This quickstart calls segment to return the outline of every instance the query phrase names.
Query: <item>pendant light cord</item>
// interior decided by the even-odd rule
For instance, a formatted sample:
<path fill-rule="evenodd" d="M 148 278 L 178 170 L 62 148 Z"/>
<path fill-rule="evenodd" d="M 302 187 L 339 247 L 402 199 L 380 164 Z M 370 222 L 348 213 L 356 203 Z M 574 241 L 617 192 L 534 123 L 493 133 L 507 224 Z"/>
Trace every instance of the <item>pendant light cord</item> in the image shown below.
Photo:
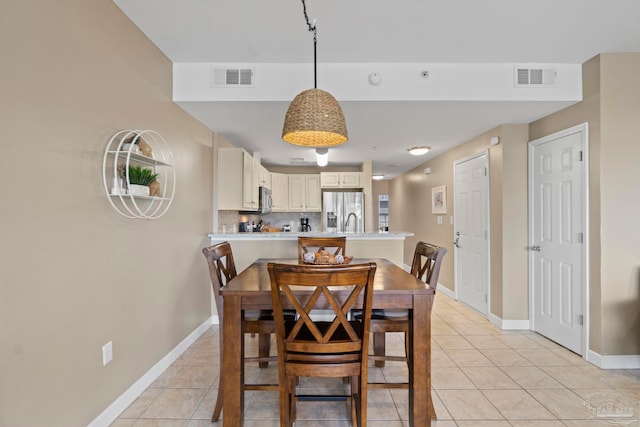
<path fill-rule="evenodd" d="M 307 14 L 306 5 L 305 0 L 301 0 L 303 5 L 303 11 L 307 26 L 309 31 L 313 33 L 314 50 L 314 89 L 317 89 L 317 29 L 315 24 L 312 25 Z"/>

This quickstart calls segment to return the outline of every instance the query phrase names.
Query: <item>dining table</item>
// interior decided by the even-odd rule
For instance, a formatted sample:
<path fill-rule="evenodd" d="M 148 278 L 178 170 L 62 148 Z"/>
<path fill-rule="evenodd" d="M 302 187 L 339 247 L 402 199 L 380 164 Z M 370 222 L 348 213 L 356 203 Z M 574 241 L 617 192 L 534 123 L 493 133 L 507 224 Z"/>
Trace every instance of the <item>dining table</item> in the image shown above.
<path fill-rule="evenodd" d="M 377 266 L 374 282 L 373 309 L 409 309 L 408 358 L 408 387 L 409 425 L 413 427 L 430 426 L 435 416 L 431 395 L 431 314 L 435 290 L 397 265 L 386 259 L 379 258 L 353 259 L 351 263 L 375 262 Z M 267 266 L 268 262 L 298 264 L 298 259 L 275 259 L 259 258 L 225 285 L 220 292 L 223 298 L 223 320 L 222 329 L 224 350 L 222 355 L 223 371 L 223 427 L 242 427 L 244 420 L 244 345 L 242 321 L 244 310 L 272 309 L 271 285 Z"/>

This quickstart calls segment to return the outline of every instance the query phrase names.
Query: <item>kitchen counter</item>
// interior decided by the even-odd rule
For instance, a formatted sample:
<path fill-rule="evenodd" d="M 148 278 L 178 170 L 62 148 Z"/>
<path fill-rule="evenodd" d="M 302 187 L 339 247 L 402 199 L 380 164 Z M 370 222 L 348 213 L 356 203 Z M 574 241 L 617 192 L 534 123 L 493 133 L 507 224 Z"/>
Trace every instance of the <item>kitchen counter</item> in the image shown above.
<path fill-rule="evenodd" d="M 297 258 L 297 236 L 319 237 L 346 236 L 347 240 L 345 253 L 356 258 L 385 258 L 404 268 L 403 262 L 404 244 L 405 238 L 415 234 L 407 232 L 363 233 L 294 232 L 255 232 L 251 233 L 212 233 L 208 235 L 213 245 L 228 240 L 231 244 L 237 269 L 241 271 L 252 263 L 257 258 Z"/>
<path fill-rule="evenodd" d="M 224 241 L 245 240 L 297 240 L 297 236 L 314 237 L 329 237 L 346 236 L 348 240 L 395 240 L 400 239 L 404 240 L 406 237 L 413 236 L 413 233 L 405 232 L 390 232 L 380 233 L 376 232 L 364 233 L 340 233 L 318 232 L 244 232 L 242 233 L 212 233 L 208 235 L 213 243 Z"/>

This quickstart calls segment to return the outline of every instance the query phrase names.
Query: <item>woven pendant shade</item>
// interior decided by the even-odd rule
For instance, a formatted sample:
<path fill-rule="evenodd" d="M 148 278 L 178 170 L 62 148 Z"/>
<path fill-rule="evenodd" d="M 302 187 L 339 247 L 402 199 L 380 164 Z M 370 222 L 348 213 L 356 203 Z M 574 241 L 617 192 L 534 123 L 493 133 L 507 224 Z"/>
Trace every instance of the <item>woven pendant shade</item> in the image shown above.
<path fill-rule="evenodd" d="M 285 117 L 282 139 L 290 144 L 309 147 L 328 147 L 338 145 L 347 141 L 348 137 L 345 120 L 342 110 L 336 99 L 328 92 L 317 89 L 309 89 L 298 94 L 291 103 Z"/>

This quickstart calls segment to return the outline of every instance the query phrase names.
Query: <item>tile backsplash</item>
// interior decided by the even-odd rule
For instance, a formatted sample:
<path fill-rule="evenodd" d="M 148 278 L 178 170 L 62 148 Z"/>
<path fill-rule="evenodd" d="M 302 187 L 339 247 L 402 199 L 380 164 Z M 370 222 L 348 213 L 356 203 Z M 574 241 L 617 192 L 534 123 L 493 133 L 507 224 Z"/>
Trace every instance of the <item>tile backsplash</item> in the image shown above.
<path fill-rule="evenodd" d="M 312 232 L 322 231 L 321 217 L 321 213 L 317 212 L 302 213 L 298 212 L 279 212 L 267 214 L 257 214 L 240 213 L 237 211 L 218 211 L 219 225 L 218 233 L 226 232 L 231 233 L 238 230 L 238 222 L 253 221 L 257 224 L 262 219 L 263 223 L 275 228 L 282 228 L 284 224 L 289 224 L 293 223 L 293 227 L 291 231 L 300 231 L 300 219 L 302 216 L 309 218 L 309 222 Z"/>

